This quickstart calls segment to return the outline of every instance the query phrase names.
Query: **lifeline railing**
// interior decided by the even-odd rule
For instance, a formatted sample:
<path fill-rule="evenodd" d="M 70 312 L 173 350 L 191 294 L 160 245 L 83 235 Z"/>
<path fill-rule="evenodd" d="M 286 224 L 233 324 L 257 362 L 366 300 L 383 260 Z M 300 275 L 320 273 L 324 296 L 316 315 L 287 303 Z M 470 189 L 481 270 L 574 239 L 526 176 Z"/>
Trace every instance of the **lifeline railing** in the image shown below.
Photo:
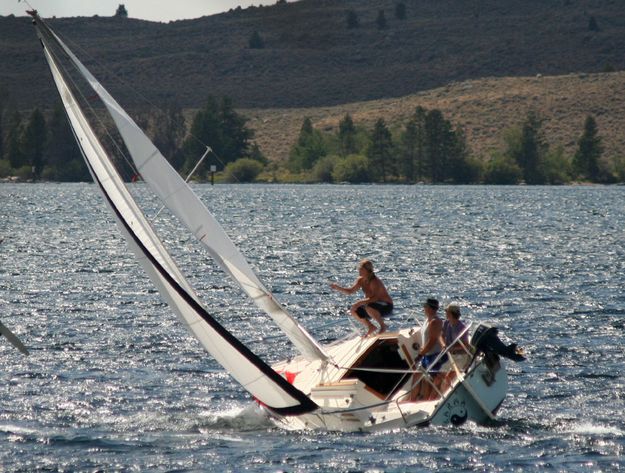
<path fill-rule="evenodd" d="M 435 366 L 449 351 L 449 349 L 459 343 L 466 355 L 472 356 L 470 347 L 466 346 L 462 339 L 472 326 L 472 322 L 469 322 L 466 326 L 453 341 L 442 351 L 439 354 L 427 369 L 423 369 L 418 363 L 415 369 L 410 369 L 406 370 L 402 369 L 368 368 L 346 367 L 333 364 L 338 369 L 344 369 L 352 371 L 362 371 L 382 373 L 391 373 L 421 375 L 417 380 L 411 383 L 412 389 L 395 400 L 388 399 L 388 395 L 382 402 L 363 406 L 345 409 L 321 410 L 321 414 L 328 414 L 347 413 L 360 411 L 395 403 L 405 421 L 405 416 L 399 404 L 407 396 L 411 394 L 412 390 L 423 380 L 429 383 L 441 398 L 443 394 L 434 383 L 430 375 L 431 368 Z M 393 393 L 404 380 L 403 376 L 389 392 Z M 464 370 L 468 369 L 468 365 Z"/>
<path fill-rule="evenodd" d="M 427 369 L 423 370 L 419 365 L 421 376 L 412 382 L 410 390 L 398 398 L 393 401 L 396 405 L 404 420 L 406 422 L 405 416 L 400 404 L 407 397 L 411 395 L 413 390 L 416 389 L 420 382 L 424 379 L 432 388 L 437 393 L 439 400 L 444 395 L 434 381 L 430 374 L 431 369 L 439 363 L 446 355 L 451 365 L 457 376 L 456 378 L 457 382 L 461 382 L 461 375 L 454 359 L 453 354 L 450 350 L 458 344 L 459 344 L 466 355 L 473 356 L 470 348 L 463 341 L 465 334 L 467 334 L 473 322 L 469 322 L 465 327 L 450 344 L 449 343 L 430 364 Z M 470 363 L 464 368 L 465 372 L 470 366 Z"/>

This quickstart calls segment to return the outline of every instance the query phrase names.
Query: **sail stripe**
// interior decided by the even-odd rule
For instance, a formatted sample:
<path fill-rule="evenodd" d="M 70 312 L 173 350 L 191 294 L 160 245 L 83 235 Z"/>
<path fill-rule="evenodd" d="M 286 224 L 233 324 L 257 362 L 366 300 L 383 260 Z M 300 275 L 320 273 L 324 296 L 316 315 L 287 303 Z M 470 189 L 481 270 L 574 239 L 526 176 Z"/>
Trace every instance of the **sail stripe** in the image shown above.
<path fill-rule="evenodd" d="M 38 29 L 44 52 L 65 107 L 74 135 L 91 173 L 113 213 L 129 245 L 163 297 L 203 344 L 226 369 L 231 368 L 229 373 L 268 408 L 281 415 L 297 415 L 316 409 L 317 405 L 303 393 L 289 383 L 239 341 L 222 326 L 202 307 L 190 286 L 164 248 L 160 241 L 128 192 L 115 169 L 109 161 L 104 150 L 88 125 L 70 90 L 65 83 L 51 53 L 44 43 L 42 31 Z M 248 367 L 238 365 L 248 363 Z"/>
<path fill-rule="evenodd" d="M 195 311 L 209 325 L 224 339 L 259 369 L 264 375 L 269 377 L 285 391 L 300 402 L 300 406 L 281 408 L 266 406 L 280 415 L 294 415 L 312 411 L 318 407 L 314 402 L 266 364 L 214 319 L 195 299 L 191 297 L 159 263 L 146 248 L 116 207 L 111 198 L 106 192 L 96 175 L 96 181 L 117 217 L 154 267 L 170 285 Z"/>
<path fill-rule="evenodd" d="M 119 104 L 58 37 L 48 29 L 52 36 L 80 71 L 92 88 L 100 97 L 114 121 L 136 165 L 144 180 L 170 210 L 206 247 L 217 263 L 232 277 L 254 302 L 274 320 L 301 353 L 310 360 L 324 360 L 328 357 L 317 342 L 282 306 L 262 283 L 245 258 L 231 240 L 218 222 L 189 186 L 172 167 L 150 140 Z M 208 241 L 202 237 L 211 232 L 212 238 Z"/>

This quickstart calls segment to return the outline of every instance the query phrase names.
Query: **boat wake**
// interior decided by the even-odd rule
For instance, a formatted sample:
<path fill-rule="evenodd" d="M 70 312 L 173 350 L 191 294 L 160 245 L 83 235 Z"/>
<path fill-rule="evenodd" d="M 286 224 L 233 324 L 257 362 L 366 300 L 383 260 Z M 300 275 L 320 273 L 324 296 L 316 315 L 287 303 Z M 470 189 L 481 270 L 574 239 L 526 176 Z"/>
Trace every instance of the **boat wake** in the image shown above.
<path fill-rule="evenodd" d="M 197 427 L 200 432 L 207 433 L 222 430 L 251 431 L 272 429 L 276 427 L 272 422 L 267 414 L 258 406 L 254 404 L 249 404 L 243 407 L 238 407 L 216 413 L 210 412 L 198 423 Z"/>
<path fill-rule="evenodd" d="M 624 431 L 619 428 L 614 426 L 597 424 L 589 423 L 574 424 L 570 429 L 570 433 L 575 434 L 599 435 L 614 436 L 622 437 L 625 433 Z"/>

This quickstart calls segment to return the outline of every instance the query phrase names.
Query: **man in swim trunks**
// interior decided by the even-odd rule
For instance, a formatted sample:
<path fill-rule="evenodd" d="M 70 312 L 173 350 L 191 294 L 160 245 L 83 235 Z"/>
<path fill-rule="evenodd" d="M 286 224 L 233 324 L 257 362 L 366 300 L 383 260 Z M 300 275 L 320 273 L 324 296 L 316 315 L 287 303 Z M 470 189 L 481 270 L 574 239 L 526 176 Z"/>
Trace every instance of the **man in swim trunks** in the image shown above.
<path fill-rule="evenodd" d="M 373 318 L 380 326 L 379 333 L 385 332 L 387 328 L 382 317 L 390 314 L 393 309 L 393 303 L 391 298 L 382 281 L 374 274 L 372 261 L 367 260 L 362 260 L 359 265 L 359 276 L 352 287 L 348 288 L 342 287 L 334 283 L 330 284 L 330 288 L 346 294 L 352 294 L 360 289 L 364 292 L 365 298 L 358 301 L 352 305 L 350 312 L 352 316 L 367 328 L 366 336 L 372 335 L 376 329 L 369 319 Z"/>
<path fill-rule="evenodd" d="M 433 394 L 433 385 L 438 387 L 440 380 L 438 375 L 441 367 L 447 360 L 447 353 L 438 359 L 443 347 L 441 340 L 443 322 L 439 317 L 437 312 L 439 308 L 439 301 L 434 298 L 428 298 L 424 304 L 424 312 L 426 316 L 426 320 L 421 330 L 421 341 L 420 348 L 415 361 L 421 364 L 422 368 L 427 370 L 431 378 L 430 382 L 422 382 L 420 388 L 420 393 L 413 394 L 413 399 L 420 398 L 425 400 L 430 399 Z M 415 379 L 417 378 L 417 374 L 415 374 Z"/>

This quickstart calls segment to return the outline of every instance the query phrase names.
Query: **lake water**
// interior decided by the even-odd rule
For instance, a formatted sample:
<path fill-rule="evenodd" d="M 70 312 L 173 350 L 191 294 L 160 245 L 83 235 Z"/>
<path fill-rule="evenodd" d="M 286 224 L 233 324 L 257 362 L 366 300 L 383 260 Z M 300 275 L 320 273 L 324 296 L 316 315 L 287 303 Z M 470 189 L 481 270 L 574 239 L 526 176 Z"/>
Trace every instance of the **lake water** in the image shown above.
<path fill-rule="evenodd" d="M 413 324 L 425 297 L 436 296 L 444 302 L 460 301 L 465 319 L 490 322 L 527 350 L 527 362 L 507 365 L 511 387 L 495 425 L 415 428 L 368 434 L 283 431 L 271 425 L 239 387 L 192 338 L 163 303 L 127 248 L 93 184 L 6 184 L 0 184 L 0 317 L 29 347 L 32 355 L 25 357 L 0 338 L 0 471 L 259 471 L 263 472 L 358 471 L 611 471 L 625 469 L 624 333 L 625 329 L 625 187 L 524 187 L 199 185 L 195 189 L 276 295 L 317 338 L 329 342 L 352 328 L 347 324 L 330 324 L 347 319 L 345 310 L 354 299 L 329 290 L 328 281 L 353 282 L 359 259 L 369 257 L 394 297 L 397 308 L 390 328 Z M 274 328 L 215 267 L 210 258 L 176 227 L 174 220 L 164 211 L 154 223 L 211 313 L 267 361 L 276 361 L 294 353 Z M 142 184 L 133 187 L 152 216 L 159 207 Z"/>

